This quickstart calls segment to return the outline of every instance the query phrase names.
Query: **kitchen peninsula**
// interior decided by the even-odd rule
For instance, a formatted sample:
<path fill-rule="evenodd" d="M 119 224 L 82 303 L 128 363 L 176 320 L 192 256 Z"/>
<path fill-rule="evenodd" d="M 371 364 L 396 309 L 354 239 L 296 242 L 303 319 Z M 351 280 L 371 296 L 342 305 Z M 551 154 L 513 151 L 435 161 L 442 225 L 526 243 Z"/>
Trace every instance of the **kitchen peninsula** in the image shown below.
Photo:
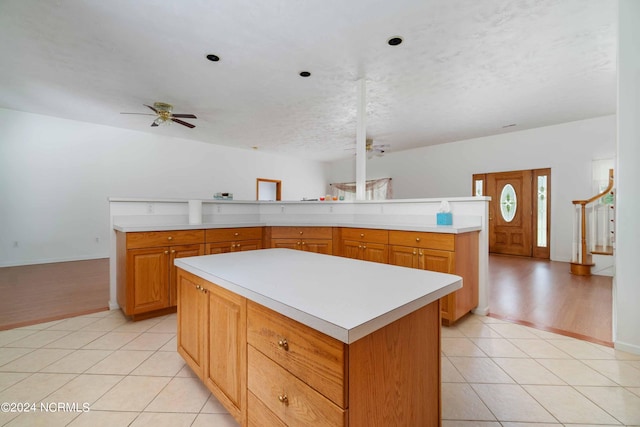
<path fill-rule="evenodd" d="M 453 225 L 441 226 L 436 224 L 436 214 L 443 199 L 421 199 L 356 202 L 294 202 L 202 201 L 202 215 L 195 222 L 189 221 L 188 200 L 128 199 L 110 199 L 110 213 L 112 229 L 110 265 L 111 308 L 122 308 L 126 315 L 139 319 L 175 310 L 177 298 L 176 273 L 173 261 L 179 257 L 267 248 L 291 248 L 414 268 L 455 274 L 463 277 L 463 288 L 442 300 L 442 320 L 449 325 L 471 310 L 479 314 L 488 314 L 488 241 L 486 232 L 488 220 L 488 197 L 447 198 L 453 213 Z"/>
<path fill-rule="evenodd" d="M 327 426 L 378 426 L 401 425 L 437 426 L 440 422 L 440 299 L 461 287 L 461 278 L 453 275 L 287 249 L 268 249 L 187 258 L 174 260 L 178 270 L 178 351 L 195 372 L 242 426 L 322 425 Z"/>

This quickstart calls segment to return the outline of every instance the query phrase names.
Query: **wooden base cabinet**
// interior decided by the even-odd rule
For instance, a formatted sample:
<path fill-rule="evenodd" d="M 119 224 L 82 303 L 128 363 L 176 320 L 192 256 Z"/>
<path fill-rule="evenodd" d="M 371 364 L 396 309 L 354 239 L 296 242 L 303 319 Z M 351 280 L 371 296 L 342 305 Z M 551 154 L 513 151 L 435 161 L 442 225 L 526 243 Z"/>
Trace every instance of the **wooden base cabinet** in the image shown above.
<path fill-rule="evenodd" d="M 178 321 L 177 335 L 178 352 L 207 387 L 241 425 L 246 425 L 246 343 L 246 299 L 187 272 L 179 270 L 178 278 L 179 300 L 177 313 Z"/>
<path fill-rule="evenodd" d="M 241 251 L 263 249 L 263 227 L 239 227 L 237 228 L 207 229 L 205 237 L 206 241 L 205 254 L 214 254 Z"/>
<path fill-rule="evenodd" d="M 391 230 L 389 234 L 390 247 L 389 252 L 389 264 L 459 275 L 463 278 L 463 288 L 441 299 L 442 321 L 445 325 L 450 325 L 469 312 L 478 305 L 478 232 L 473 232 L 458 234 L 414 232 L 408 231 L 397 231 Z"/>
<path fill-rule="evenodd" d="M 174 262 L 175 258 L 204 255 L 204 230 L 183 230 L 166 232 L 140 232 L 128 233 L 116 232 L 117 259 L 116 274 L 117 298 L 119 304 L 125 315 L 130 316 L 135 320 L 174 311 L 177 303 L 176 272 Z"/>
<path fill-rule="evenodd" d="M 243 427 L 330 426 L 343 427 L 352 426 L 383 427 L 394 426 L 439 426 L 441 417 L 440 362 L 440 302 L 435 301 L 350 344 L 346 344 L 261 305 L 234 294 L 179 268 L 178 279 L 179 300 L 178 309 L 178 352 L 204 383 Z"/>
<path fill-rule="evenodd" d="M 389 233 L 387 230 L 355 228 L 341 228 L 340 232 L 341 246 L 341 251 L 340 255 L 349 258 L 382 263 L 388 263 L 388 237 Z"/>
<path fill-rule="evenodd" d="M 271 227 L 270 232 L 270 248 L 284 248 L 300 250 L 331 255 L 333 254 L 333 232 L 332 227 Z"/>

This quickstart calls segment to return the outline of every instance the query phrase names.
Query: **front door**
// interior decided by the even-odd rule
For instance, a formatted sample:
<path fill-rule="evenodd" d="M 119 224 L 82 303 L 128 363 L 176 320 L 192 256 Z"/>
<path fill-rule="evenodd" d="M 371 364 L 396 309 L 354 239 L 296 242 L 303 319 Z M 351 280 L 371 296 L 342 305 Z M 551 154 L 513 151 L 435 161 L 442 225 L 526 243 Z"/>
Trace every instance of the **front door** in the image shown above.
<path fill-rule="evenodd" d="M 532 256 L 532 225 L 531 221 L 532 207 L 532 175 L 530 170 L 487 174 L 487 195 L 492 198 L 489 209 L 489 251 L 495 253 L 526 256 Z"/>
<path fill-rule="evenodd" d="M 495 173 L 473 174 L 473 194 L 490 196 L 491 200 L 489 204 L 489 252 L 493 253 L 526 256 L 549 259 L 550 251 L 549 243 L 550 223 L 550 179 L 551 169 L 525 170 Z"/>

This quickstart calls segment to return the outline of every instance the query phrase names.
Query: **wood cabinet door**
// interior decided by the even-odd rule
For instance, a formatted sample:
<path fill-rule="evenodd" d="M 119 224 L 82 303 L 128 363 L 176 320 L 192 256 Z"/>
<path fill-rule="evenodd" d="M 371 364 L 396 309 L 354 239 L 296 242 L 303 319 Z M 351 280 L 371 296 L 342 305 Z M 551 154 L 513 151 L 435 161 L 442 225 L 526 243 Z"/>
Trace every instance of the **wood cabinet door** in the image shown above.
<path fill-rule="evenodd" d="M 205 382 L 212 391 L 220 391 L 217 393 L 213 392 L 237 420 L 246 404 L 246 349 L 246 298 L 214 285 L 209 285 L 207 289 L 209 310 L 208 321 L 208 362 L 205 368 Z"/>
<path fill-rule="evenodd" d="M 316 253 L 331 255 L 333 254 L 332 245 L 332 240 L 316 239 L 303 239 L 302 244 L 303 250 Z"/>
<path fill-rule="evenodd" d="M 194 244 L 192 245 L 188 245 L 174 246 L 170 247 L 170 253 L 169 268 L 170 272 L 169 283 L 169 306 L 173 307 L 177 305 L 177 268 L 174 264 L 175 259 L 179 258 L 204 255 L 204 244 Z"/>
<path fill-rule="evenodd" d="M 418 267 L 417 258 L 417 249 L 412 247 L 404 246 L 398 246 L 392 245 L 389 249 L 389 264 L 412 268 Z"/>
<path fill-rule="evenodd" d="M 291 249 L 302 250 L 301 245 L 301 241 L 296 238 L 284 238 L 280 239 L 272 239 L 271 244 L 271 248 L 284 248 Z"/>
<path fill-rule="evenodd" d="M 132 266 L 127 270 L 128 293 L 126 315 L 138 314 L 168 307 L 169 303 L 169 248 L 164 246 L 159 248 L 133 249 L 127 251 L 127 265 Z"/>
<path fill-rule="evenodd" d="M 454 273 L 454 257 L 452 252 L 426 249 L 420 249 L 418 254 L 420 263 L 419 268 L 426 270 L 445 273 Z"/>
<path fill-rule="evenodd" d="M 388 245 L 376 243 L 368 243 L 364 242 L 362 246 L 363 246 L 363 255 L 362 260 L 369 261 L 381 263 L 388 263 L 389 256 L 388 255 Z"/>
<path fill-rule="evenodd" d="M 177 344 L 178 352 L 199 378 L 204 379 L 205 350 L 208 304 L 208 299 L 201 286 L 199 279 L 179 269 L 177 277 L 177 292 L 178 296 L 177 317 Z"/>
<path fill-rule="evenodd" d="M 218 242 L 214 243 L 206 243 L 205 254 L 209 255 L 212 254 L 227 253 L 232 251 L 232 242 Z"/>
<path fill-rule="evenodd" d="M 235 247 L 231 249 L 237 251 L 246 251 L 253 250 L 262 249 L 262 241 L 260 240 L 247 240 L 243 241 L 239 241 L 235 243 Z"/>
<path fill-rule="evenodd" d="M 342 256 L 345 257 L 355 259 L 361 259 L 361 243 L 357 241 L 349 240 L 342 240 Z"/>

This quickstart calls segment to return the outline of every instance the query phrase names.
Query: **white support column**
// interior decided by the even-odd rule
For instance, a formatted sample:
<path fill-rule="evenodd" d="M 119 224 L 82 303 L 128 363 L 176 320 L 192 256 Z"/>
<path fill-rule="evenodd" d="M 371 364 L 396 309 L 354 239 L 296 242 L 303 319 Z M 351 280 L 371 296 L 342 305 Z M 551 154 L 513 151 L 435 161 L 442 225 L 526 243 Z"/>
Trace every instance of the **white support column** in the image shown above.
<path fill-rule="evenodd" d="M 356 200 L 365 200 L 366 182 L 366 86 L 365 79 L 362 78 L 357 81 L 357 118 L 356 141 Z"/>

